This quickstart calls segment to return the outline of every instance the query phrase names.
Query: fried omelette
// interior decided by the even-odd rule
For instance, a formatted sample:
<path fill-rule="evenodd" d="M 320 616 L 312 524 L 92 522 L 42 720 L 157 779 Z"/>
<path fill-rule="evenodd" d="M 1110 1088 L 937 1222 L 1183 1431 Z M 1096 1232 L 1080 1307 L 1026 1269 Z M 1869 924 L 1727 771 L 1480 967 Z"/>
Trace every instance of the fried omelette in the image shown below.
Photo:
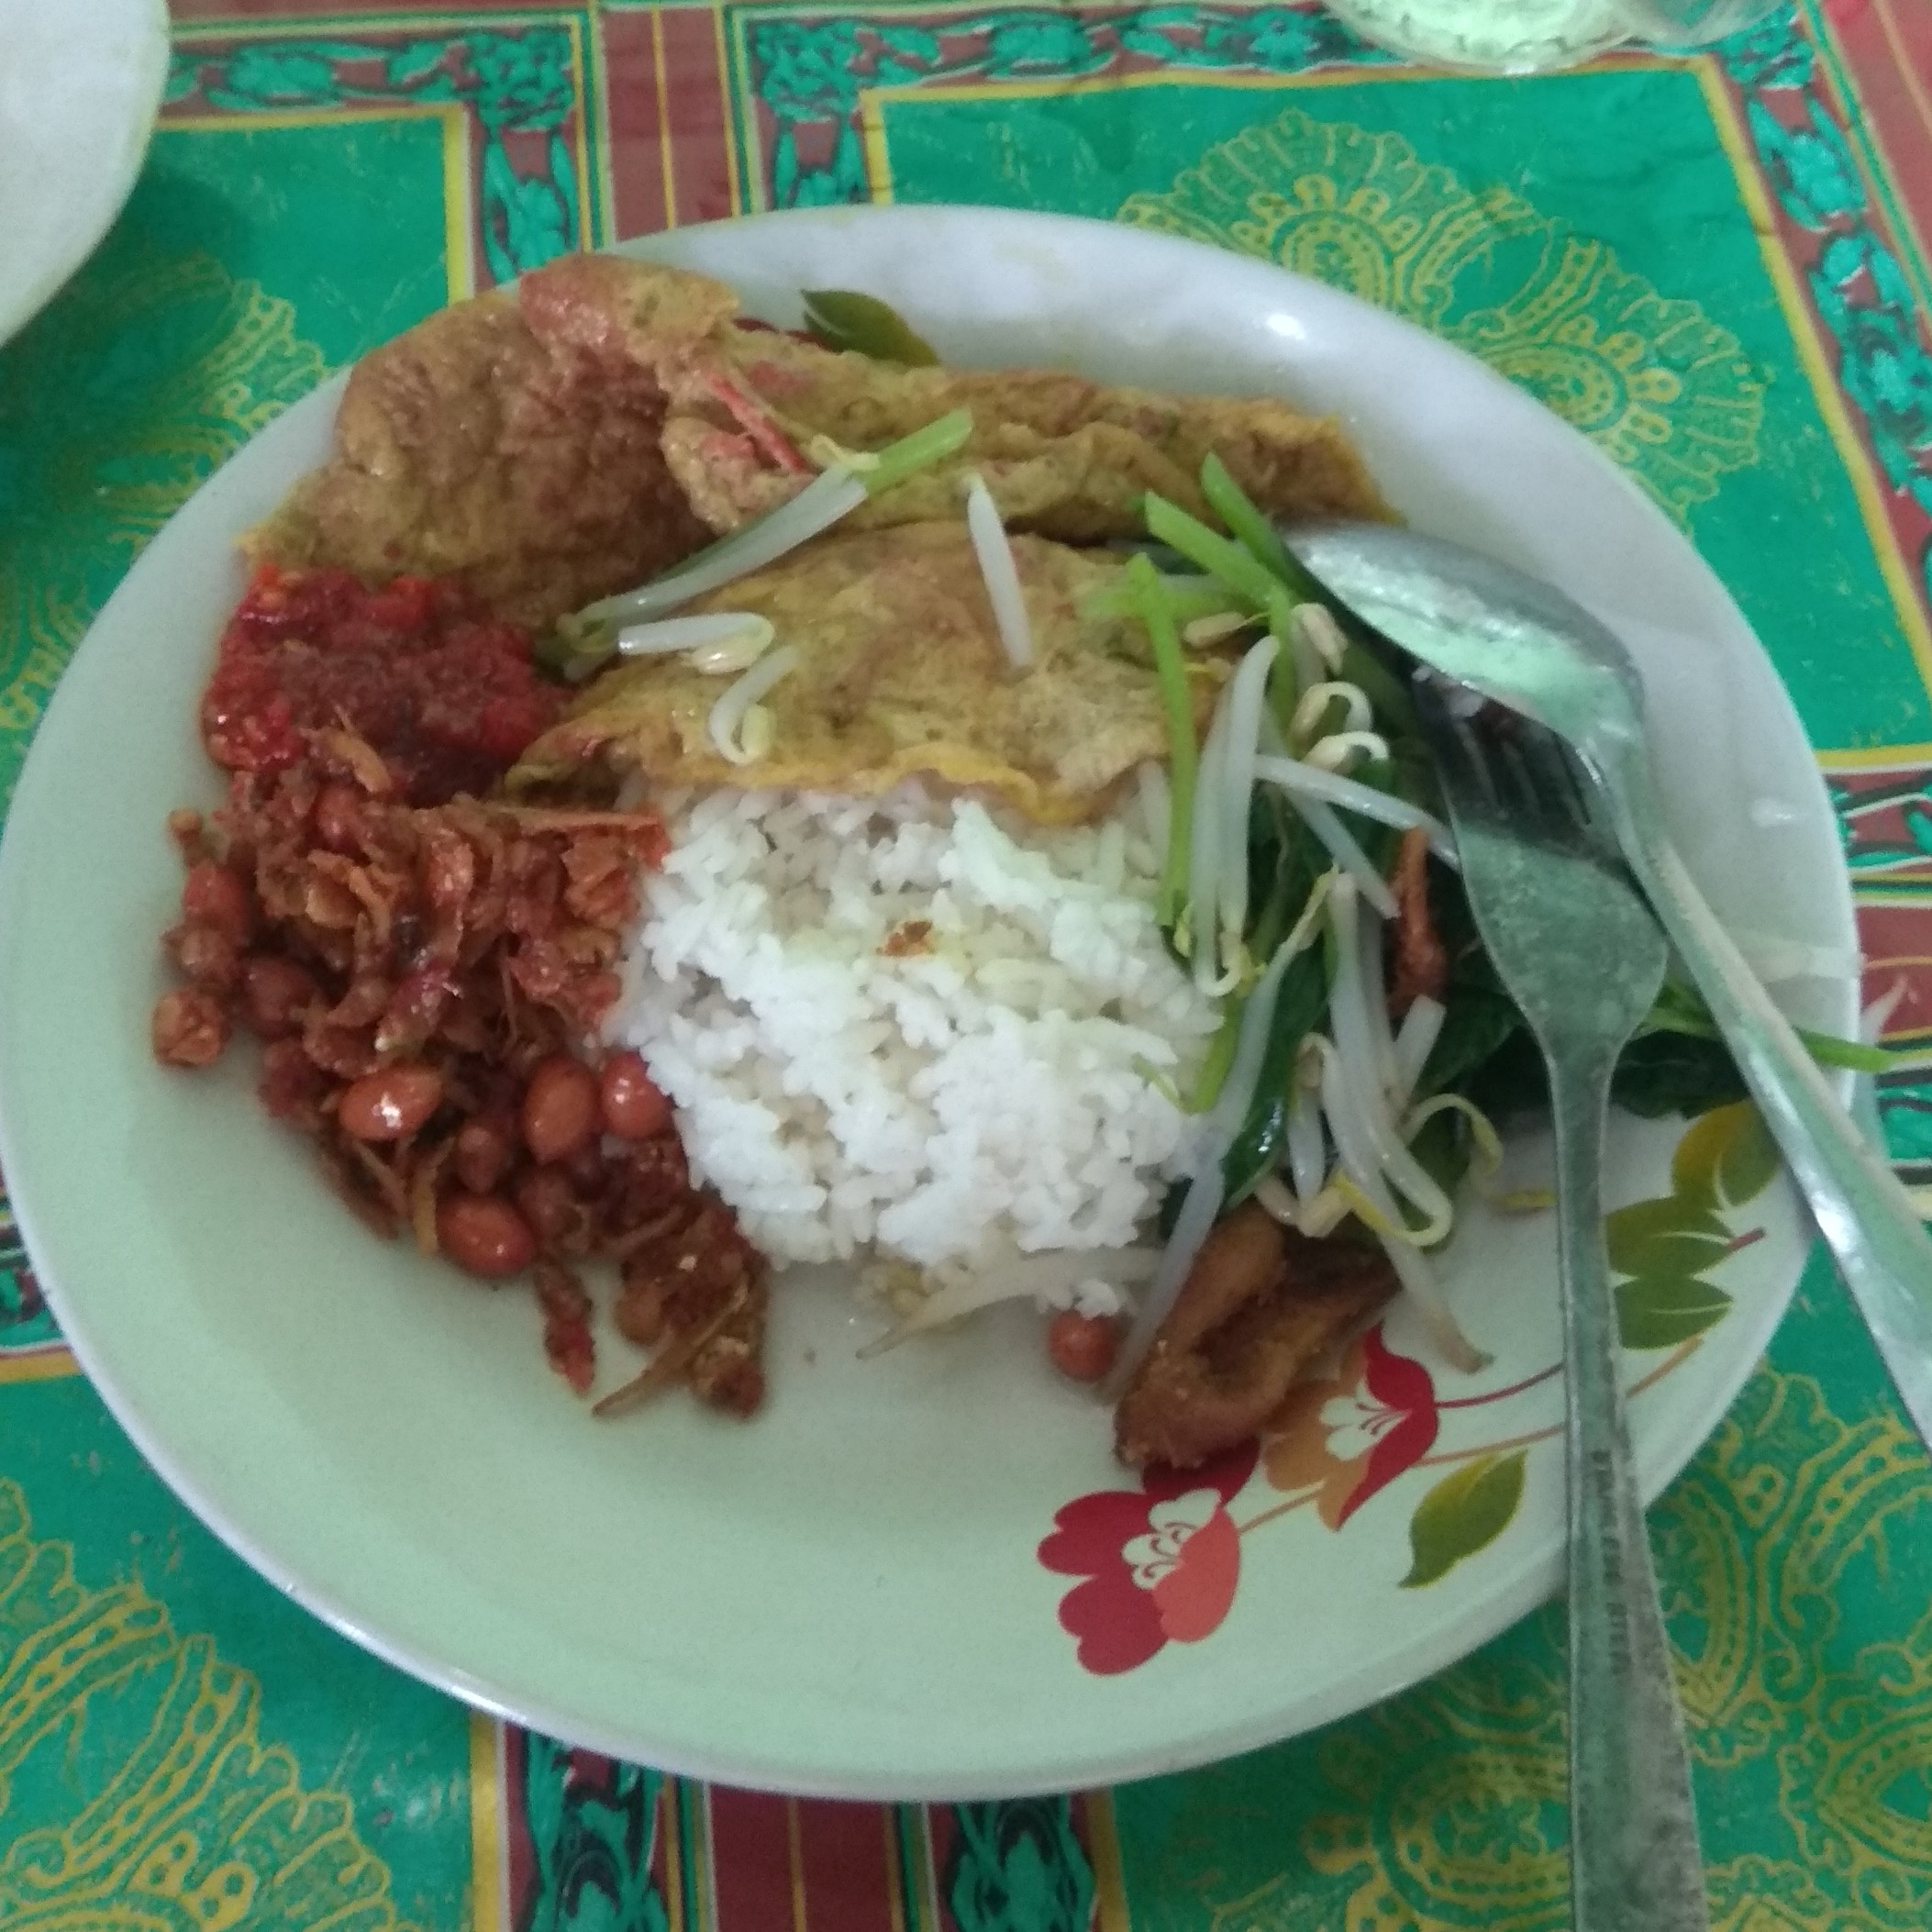
<path fill-rule="evenodd" d="M 496 615 L 539 628 L 593 598 L 655 576 L 704 545 L 710 536 L 663 461 L 664 395 L 650 372 L 628 360 L 543 341 L 528 328 L 517 296 L 501 292 L 449 307 L 361 359 L 350 375 L 336 421 L 334 456 L 303 481 L 242 546 L 258 563 L 346 568 L 373 586 L 400 574 L 456 578 Z"/>
<path fill-rule="evenodd" d="M 741 320 L 733 291 L 707 277 L 606 255 L 572 255 L 529 273 L 516 287 L 444 310 L 363 359 L 351 374 L 338 417 L 335 452 L 248 540 L 258 561 L 344 567 L 374 583 L 402 573 L 457 577 L 501 615 L 540 628 L 585 603 L 640 583 L 804 487 L 836 447 L 872 450 L 962 405 L 973 412 L 973 435 L 960 453 L 872 500 L 849 519 L 854 527 L 917 524 L 957 516 L 962 474 L 983 474 L 1009 528 L 1078 544 L 1138 534 L 1142 495 L 1151 488 L 1202 514 L 1195 475 L 1211 449 L 1260 505 L 1273 516 L 1385 516 L 1382 501 L 1338 427 L 1275 401 L 1177 396 L 1099 385 L 1065 372 L 906 368 L 838 351 Z"/>
<path fill-rule="evenodd" d="M 546 339 L 572 342 L 605 359 L 627 355 L 653 371 L 667 398 L 664 457 L 700 516 L 721 532 L 784 501 L 807 481 L 823 445 L 874 450 L 963 406 L 973 414 L 973 434 L 963 450 L 855 513 L 857 526 L 920 522 L 956 515 L 960 475 L 973 470 L 984 478 L 1009 527 L 1082 544 L 1139 534 L 1143 495 L 1154 489 L 1198 515 L 1207 515 L 1195 478 L 1212 450 L 1263 510 L 1279 516 L 1379 516 L 1388 513 L 1360 459 L 1334 421 L 1303 416 L 1277 399 L 1230 399 L 1103 386 L 1066 372 L 907 367 L 827 349 L 775 330 L 734 327 L 735 298 L 715 283 L 607 256 L 579 255 L 525 282 L 525 312 Z"/>
<path fill-rule="evenodd" d="M 711 741 L 706 721 L 725 684 L 680 656 L 635 659 L 604 673 L 511 772 L 513 789 L 639 772 L 657 784 L 726 784 L 877 795 L 913 775 L 994 793 L 1038 823 L 1067 823 L 1093 816 L 1138 763 L 1166 756 L 1166 732 L 1143 629 L 1131 620 L 1087 614 L 1091 594 L 1120 578 L 1120 559 L 1022 535 L 1011 539 L 1034 638 L 1035 663 L 1024 676 L 1014 675 L 1003 650 L 977 561 L 962 521 L 835 533 L 690 607 L 762 616 L 800 659 L 770 700 L 777 734 L 768 753 L 747 765 L 728 761 Z M 1222 668 L 1210 659 L 1195 667 L 1200 703 L 1210 705 Z"/>

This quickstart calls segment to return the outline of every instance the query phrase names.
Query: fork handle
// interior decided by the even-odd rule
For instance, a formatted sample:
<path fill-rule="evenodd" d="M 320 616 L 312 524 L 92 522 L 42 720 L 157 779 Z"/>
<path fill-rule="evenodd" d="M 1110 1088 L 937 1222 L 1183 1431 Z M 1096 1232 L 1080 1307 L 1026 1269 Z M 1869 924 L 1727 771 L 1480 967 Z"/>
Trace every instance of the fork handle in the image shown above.
<path fill-rule="evenodd" d="M 1567 1402 L 1569 1550 L 1571 1856 L 1573 1932 L 1706 1932 L 1709 1924 L 1684 1737 L 1630 1446 L 1621 1376 L 1621 1348 L 1604 1241 L 1600 1184 L 1613 1051 L 1589 1060 L 1549 1055 L 1557 1169 Z"/>
<path fill-rule="evenodd" d="M 1829 1247 L 1921 1438 L 1932 1443 L 1932 1244 L 1909 1197 L 1886 1161 L 1867 1144 L 1807 1050 L 1713 914 L 1654 815 L 1639 803 L 1649 791 L 1627 784 L 1610 788 L 1619 805 L 1624 851 L 1685 967 L 1695 981 Z"/>

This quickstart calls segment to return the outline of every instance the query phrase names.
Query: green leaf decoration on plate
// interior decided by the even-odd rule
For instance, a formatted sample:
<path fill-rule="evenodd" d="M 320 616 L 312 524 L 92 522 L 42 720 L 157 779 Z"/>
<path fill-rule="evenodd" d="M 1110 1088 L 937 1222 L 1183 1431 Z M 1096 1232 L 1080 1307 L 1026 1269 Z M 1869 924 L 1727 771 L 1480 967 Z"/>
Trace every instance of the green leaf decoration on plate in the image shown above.
<path fill-rule="evenodd" d="M 1713 1207 L 1740 1205 L 1768 1188 L 1778 1169 L 1777 1150 L 1754 1105 L 1739 1102 L 1710 1110 L 1693 1123 L 1681 1140 L 1672 1161 L 1672 1185 L 1677 1195 Z"/>
<path fill-rule="evenodd" d="M 1610 1214 L 1604 1222 L 1609 1261 L 1616 1273 L 1629 1275 L 1652 1273 L 1690 1274 L 1721 1260 L 1729 1248 L 1729 1230 L 1712 1206 L 1682 1193 L 1638 1202 Z"/>
<path fill-rule="evenodd" d="M 831 350 L 855 351 L 872 359 L 911 366 L 932 366 L 939 361 L 935 351 L 890 305 L 870 294 L 851 291 L 823 290 L 804 292 L 807 332 L 822 345 Z"/>
<path fill-rule="evenodd" d="M 1674 1346 L 1716 1323 L 1731 1306 L 1731 1296 L 1700 1276 L 1641 1275 L 1617 1284 L 1616 1294 L 1620 1337 L 1626 1349 L 1657 1349 Z"/>
<path fill-rule="evenodd" d="M 1526 1451 L 1518 1449 L 1506 1454 L 1490 1454 L 1459 1468 L 1437 1483 L 1421 1501 L 1410 1524 L 1412 1566 L 1401 1587 L 1418 1588 L 1438 1581 L 1458 1562 L 1494 1541 L 1514 1516 L 1522 1495 Z"/>
<path fill-rule="evenodd" d="M 1719 1321 L 1731 1306 L 1731 1295 L 1704 1277 L 1752 1235 L 1737 1238 L 1718 1210 L 1739 1205 L 1765 1191 L 1777 1172 L 1778 1155 L 1758 1112 L 1749 1101 L 1713 1107 L 1690 1123 L 1672 1157 L 1671 1194 L 1630 1205 L 1605 1218 L 1606 1241 L 1611 1267 L 1626 1278 L 1616 1288 L 1620 1337 L 1627 1349 L 1651 1350 L 1678 1347 Z"/>

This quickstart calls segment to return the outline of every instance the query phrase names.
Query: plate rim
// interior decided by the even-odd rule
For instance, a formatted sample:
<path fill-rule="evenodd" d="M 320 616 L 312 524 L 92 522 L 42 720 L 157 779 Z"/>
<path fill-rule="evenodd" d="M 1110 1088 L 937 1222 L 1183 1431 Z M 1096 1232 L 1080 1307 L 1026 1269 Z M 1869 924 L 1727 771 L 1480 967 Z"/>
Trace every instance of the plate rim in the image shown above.
<path fill-rule="evenodd" d="M 1299 1734 L 1395 1694 L 1479 1648 L 1549 1596 L 1561 1564 L 1561 1549 L 1525 1559 L 1449 1636 L 1428 1632 L 1328 1680 L 1322 1693 L 1270 1713 L 1191 1732 L 1183 1739 L 1128 1757 L 1112 1753 L 1030 1765 L 1019 1775 L 884 1774 L 841 1770 L 818 1773 L 782 1751 L 767 1760 L 741 1751 L 659 1747 L 547 1705 L 544 1698 L 504 1691 L 471 1671 L 369 1626 L 350 1604 L 237 1523 L 150 1425 L 139 1397 L 101 1369 L 89 1321 L 70 1312 L 66 1286 L 43 1271 L 40 1284 L 64 1338 L 105 1404 L 147 1460 L 197 1518 L 248 1564 L 310 1614 L 410 1675 L 492 1714 L 619 1758 L 635 1758 L 683 1775 L 815 1795 L 868 1800 L 953 1800 L 1060 1791 L 1173 1771 Z M 1133 244 L 1197 260 L 1205 245 L 1079 217 L 938 205 L 785 212 L 731 219 L 618 244 L 614 251 L 649 259 L 678 259 L 686 245 L 727 234 L 750 238 L 775 223 L 792 229 L 948 220 L 1052 239 L 1071 230 L 1130 238 Z M 1739 1341 L 1709 1416 L 1687 1432 L 1655 1481 L 1645 1482 L 1647 1504 L 1670 1484 L 1727 1414 L 1789 1303 L 1804 1260 L 1802 1251 L 1782 1293 L 1760 1295 L 1749 1343 Z M 1467 353 L 1387 311 L 1371 310 L 1380 327 L 1393 326 L 1522 405 L 1533 400 Z M 1695 558 L 1695 550 L 1602 451 L 1552 415 L 1549 422 L 1655 519 L 1660 534 Z M 1274 265 L 1208 250 L 1219 260 L 1272 278 L 1298 298 L 1359 305 L 1355 297 Z M 1808 745 L 1794 704 L 1762 644 L 1732 603 L 1738 627 L 1751 639 L 1766 676 L 1762 699 L 1782 705 L 1796 738 Z M 12 810 L 0 838 L 0 913 L 11 901 L 22 859 Z M 52 695 L 21 773 L 15 802 L 39 781 L 33 759 L 72 684 L 64 675 Z M 19 1124 L 0 1096 L 0 1166 L 15 1171 Z M 37 1267 L 42 1251 L 34 1204 L 15 1199 L 16 1218 Z M 1850 881 L 1836 873 L 1835 924 L 1855 944 Z M 98 613 L 89 636 L 139 583 L 145 551 Z M 1811 804 L 1828 816 L 1828 794 L 1814 759 L 1804 772 Z M 347 378 L 339 372 L 294 407 L 319 408 Z M 196 489 L 205 490 L 254 444 L 254 439 Z M 1699 556 L 1696 567 L 1729 603 L 1729 594 Z"/>

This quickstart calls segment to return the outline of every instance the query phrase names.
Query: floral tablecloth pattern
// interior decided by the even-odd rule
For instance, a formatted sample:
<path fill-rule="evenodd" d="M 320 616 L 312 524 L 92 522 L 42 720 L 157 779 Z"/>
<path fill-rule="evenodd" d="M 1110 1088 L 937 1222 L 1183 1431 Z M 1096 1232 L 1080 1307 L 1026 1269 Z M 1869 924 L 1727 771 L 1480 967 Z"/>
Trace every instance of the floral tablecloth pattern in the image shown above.
<path fill-rule="evenodd" d="M 576 247 L 749 210 L 870 201 L 967 201 L 1068 210 L 1194 237 L 1310 272 L 1427 324 L 1522 383 L 1621 462 L 1725 574 L 1794 691 L 1838 808 L 1875 994 L 1903 983 L 1881 1105 L 1897 1153 L 1932 1182 L 1932 17 L 1926 0 L 1813 0 L 1695 58 L 1620 53 L 1570 74 L 1498 81 L 1416 71 L 1365 46 L 1316 6 L 928 4 L 913 0 L 330 6 L 322 0 L 181 0 L 161 128 L 128 208 L 92 262 L 0 359 L 0 799 L 74 643 L 141 545 L 222 458 L 330 372 L 434 308 Z M 1561 1613 L 1539 1612 L 1458 1668 L 1356 1719 L 1221 1766 L 1110 1791 L 1000 1804 L 899 1807 L 786 1801 L 611 1762 L 471 1713 L 349 1647 L 249 1573 L 171 1498 L 107 1416 L 64 1349 L 0 1195 L 0 1926 L 536 1932 L 1553 1932 L 1565 1924 Z M 1653 1518 L 1721 1932 L 1918 1932 L 1932 1920 L 1932 1474 L 1834 1277 L 1815 1261 L 1766 1362 Z M 1384 1422 L 1368 1371 L 1309 1422 L 1300 1454 L 1346 1474 Z"/>

